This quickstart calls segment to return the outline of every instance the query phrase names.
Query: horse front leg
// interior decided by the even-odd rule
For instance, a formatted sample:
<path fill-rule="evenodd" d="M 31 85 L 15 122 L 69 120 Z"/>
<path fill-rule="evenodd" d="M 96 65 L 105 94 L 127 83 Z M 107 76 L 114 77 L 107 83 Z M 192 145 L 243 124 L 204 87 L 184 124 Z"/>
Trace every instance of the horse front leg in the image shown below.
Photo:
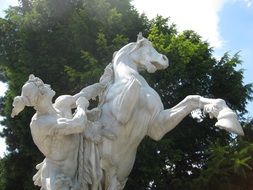
<path fill-rule="evenodd" d="M 226 104 L 224 100 L 220 99 L 212 99 L 206 98 L 196 95 L 188 95 L 185 99 L 175 106 L 170 109 L 163 110 L 154 118 L 149 127 L 148 134 L 151 138 L 158 141 L 168 132 L 175 128 L 183 119 L 185 117 L 189 114 L 194 110 L 198 109 L 202 109 L 212 117 L 210 118 L 214 117 L 218 119 L 216 126 L 238 134 L 243 136 L 243 131 L 237 119 L 236 115 Z"/>

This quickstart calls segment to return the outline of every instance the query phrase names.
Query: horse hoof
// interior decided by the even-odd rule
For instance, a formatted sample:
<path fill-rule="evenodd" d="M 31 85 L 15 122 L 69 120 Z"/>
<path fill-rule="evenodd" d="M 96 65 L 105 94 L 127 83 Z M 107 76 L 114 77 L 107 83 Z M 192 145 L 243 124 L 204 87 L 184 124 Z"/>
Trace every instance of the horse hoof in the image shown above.
<path fill-rule="evenodd" d="M 227 107 L 227 108 L 222 109 L 219 113 L 217 118 L 218 120 L 215 125 L 215 126 L 225 130 L 231 132 L 235 133 L 239 135 L 244 136 L 244 133 L 242 128 L 239 122 L 238 121 L 237 116 L 231 109 Z"/>

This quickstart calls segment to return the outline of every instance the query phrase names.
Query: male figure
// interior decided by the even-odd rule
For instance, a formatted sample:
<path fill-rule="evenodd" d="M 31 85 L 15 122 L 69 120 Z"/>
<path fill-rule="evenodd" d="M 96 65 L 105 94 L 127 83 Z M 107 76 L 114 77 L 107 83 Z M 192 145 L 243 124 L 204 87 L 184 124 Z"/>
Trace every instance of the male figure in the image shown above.
<path fill-rule="evenodd" d="M 50 85 L 44 84 L 42 80 L 37 77 L 30 75 L 29 79 L 22 88 L 21 96 L 15 97 L 13 104 L 12 117 L 16 116 L 23 110 L 25 106 L 33 106 L 36 112 L 31 121 L 30 126 L 31 131 L 34 142 L 42 153 L 45 155 L 44 161 L 36 167 L 39 170 L 33 178 L 35 185 L 41 186 L 43 190 L 80 190 L 80 184 L 78 180 L 80 173 L 78 170 L 78 165 L 80 161 L 80 147 L 85 148 L 81 143 L 84 136 L 84 132 L 89 125 L 90 136 L 90 141 L 97 139 L 101 139 L 101 135 L 106 134 L 110 137 L 114 137 L 102 129 L 102 124 L 96 123 L 96 131 L 92 133 L 92 122 L 88 121 L 86 113 L 89 105 L 88 100 L 84 97 L 85 95 L 90 98 L 101 91 L 98 83 L 94 85 L 94 88 L 89 87 L 76 95 L 72 96 L 65 95 L 58 98 L 54 104 L 52 103 L 52 99 L 55 93 L 50 87 Z M 99 176 L 101 171 L 99 169 L 98 172 L 97 179 L 92 176 L 92 180 L 95 180 L 98 188 L 100 179 Z M 76 107 L 77 107 L 76 112 L 73 117 L 70 109 Z M 100 158 L 96 150 L 96 159 Z M 97 109 L 95 113 L 99 113 Z M 94 146 L 93 149 L 97 149 Z M 85 164 L 83 167 L 87 167 Z"/>

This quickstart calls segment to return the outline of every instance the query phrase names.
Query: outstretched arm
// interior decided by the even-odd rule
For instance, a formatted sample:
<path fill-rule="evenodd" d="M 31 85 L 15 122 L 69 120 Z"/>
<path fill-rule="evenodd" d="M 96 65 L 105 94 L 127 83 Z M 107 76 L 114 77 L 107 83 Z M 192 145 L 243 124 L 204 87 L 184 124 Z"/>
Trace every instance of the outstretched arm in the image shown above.
<path fill-rule="evenodd" d="M 54 107 L 59 110 L 64 117 L 66 117 L 70 118 L 71 114 L 71 109 L 76 108 L 76 102 L 80 97 L 84 97 L 88 100 L 94 98 L 102 93 L 105 88 L 105 86 L 99 83 L 95 83 L 82 89 L 80 92 L 72 96 L 73 95 L 62 95 L 60 96 L 55 100 Z"/>
<path fill-rule="evenodd" d="M 87 117 L 85 111 L 86 111 L 86 107 L 79 101 L 81 98 L 79 98 L 77 102 L 77 110 L 73 118 L 69 119 L 64 117 L 57 118 L 49 116 L 47 117 L 40 117 L 40 118 L 36 120 L 32 120 L 31 125 L 31 127 L 35 130 L 41 131 L 41 130 L 48 135 L 67 135 L 81 133 L 83 132 L 87 123 Z"/>
<path fill-rule="evenodd" d="M 57 119 L 57 125 L 54 127 L 50 129 L 50 133 L 58 135 L 66 135 L 78 133 L 82 133 L 83 132 L 85 127 L 87 124 L 87 117 L 85 111 L 86 111 L 87 101 L 85 98 L 79 98 L 76 102 L 77 106 L 77 110 L 73 118 L 71 119 L 61 118 Z"/>
<path fill-rule="evenodd" d="M 74 96 L 77 100 L 80 97 L 84 97 L 89 100 L 97 97 L 98 96 L 105 90 L 106 86 L 101 83 L 96 83 L 91 85 L 90 85 L 82 89 L 78 94 L 74 95 Z"/>

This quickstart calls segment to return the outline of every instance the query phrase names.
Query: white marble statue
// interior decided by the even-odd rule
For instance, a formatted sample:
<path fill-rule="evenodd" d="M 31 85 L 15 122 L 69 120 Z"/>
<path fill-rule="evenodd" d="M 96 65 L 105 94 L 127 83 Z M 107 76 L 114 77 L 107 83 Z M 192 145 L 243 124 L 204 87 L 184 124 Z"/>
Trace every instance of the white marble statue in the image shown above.
<path fill-rule="evenodd" d="M 100 122 L 92 122 L 87 119 L 87 115 L 94 119 L 100 115 L 100 112 L 97 108 L 92 111 L 88 111 L 89 102 L 86 98 L 91 98 L 99 95 L 103 88 L 99 83 L 84 88 L 80 93 L 73 96 L 65 95 L 58 97 L 53 105 L 52 100 L 56 92 L 51 89 L 50 85 L 44 84 L 40 78 L 30 75 L 28 80 L 22 88 L 21 96 L 15 97 L 13 104 L 12 117 L 16 116 L 23 110 L 25 106 L 33 106 L 36 112 L 31 121 L 30 126 L 31 132 L 34 142 L 45 157 L 44 161 L 36 166 L 38 171 L 33 178 L 35 185 L 41 186 L 41 190 L 64 190 L 95 189 L 99 189 L 102 176 L 102 171 L 100 165 L 100 159 L 98 151 L 97 144 L 101 142 L 102 136 L 106 136 L 110 138 L 114 138 L 114 134 L 104 129 Z M 71 109 L 77 107 L 76 112 L 73 117 Z"/>
<path fill-rule="evenodd" d="M 73 96 L 66 95 L 58 97 L 53 105 L 52 98 L 55 93 L 49 86 L 43 83 L 41 79 L 31 76 L 27 83 L 22 87 L 22 94 L 14 99 L 12 116 L 17 115 L 26 106 L 33 106 L 37 112 L 32 119 L 30 126 L 34 142 L 45 156 L 45 160 L 37 166 L 38 171 L 34 178 L 35 184 L 41 186 L 43 190 L 122 190 L 132 169 L 135 160 L 137 148 L 145 135 L 157 141 L 178 125 L 180 121 L 194 110 L 202 109 L 211 116 L 218 119 L 216 126 L 243 136 L 243 131 L 234 112 L 227 106 L 224 100 L 204 98 L 198 95 L 189 95 L 174 107 L 165 110 L 161 100 L 156 91 L 148 85 L 146 81 L 138 72 L 142 70 L 152 73 L 158 70 L 167 68 L 169 64 L 166 56 L 158 53 L 153 47 L 151 42 L 139 34 L 137 41 L 126 45 L 113 55 L 113 60 L 106 68 L 99 82 L 85 88 L 79 93 Z M 87 110 L 88 100 L 99 95 L 99 106 L 92 111 Z M 71 108 L 77 107 L 76 113 L 72 115 Z"/>
<path fill-rule="evenodd" d="M 228 108 L 224 100 L 220 99 L 210 99 L 195 95 L 188 96 L 182 101 L 174 107 L 165 110 L 160 97 L 154 89 L 150 87 L 143 77 L 138 72 L 144 70 L 151 73 L 161 69 L 166 69 L 169 65 L 167 57 L 157 52 L 152 46 L 151 42 L 139 34 L 137 42 L 128 44 L 116 52 L 112 61 L 113 66 L 112 81 L 108 86 L 103 101 L 100 106 L 102 111 L 100 121 L 107 128 L 112 128 L 115 132 L 117 136 L 116 140 L 105 139 L 101 145 L 101 166 L 105 173 L 103 188 L 105 190 L 122 190 L 132 169 L 135 159 L 137 148 L 144 137 L 147 136 L 157 141 L 161 139 L 165 134 L 173 129 L 186 116 L 196 109 L 201 108 L 211 116 L 219 119 L 215 126 L 243 135 L 242 129 L 234 112 Z"/>

